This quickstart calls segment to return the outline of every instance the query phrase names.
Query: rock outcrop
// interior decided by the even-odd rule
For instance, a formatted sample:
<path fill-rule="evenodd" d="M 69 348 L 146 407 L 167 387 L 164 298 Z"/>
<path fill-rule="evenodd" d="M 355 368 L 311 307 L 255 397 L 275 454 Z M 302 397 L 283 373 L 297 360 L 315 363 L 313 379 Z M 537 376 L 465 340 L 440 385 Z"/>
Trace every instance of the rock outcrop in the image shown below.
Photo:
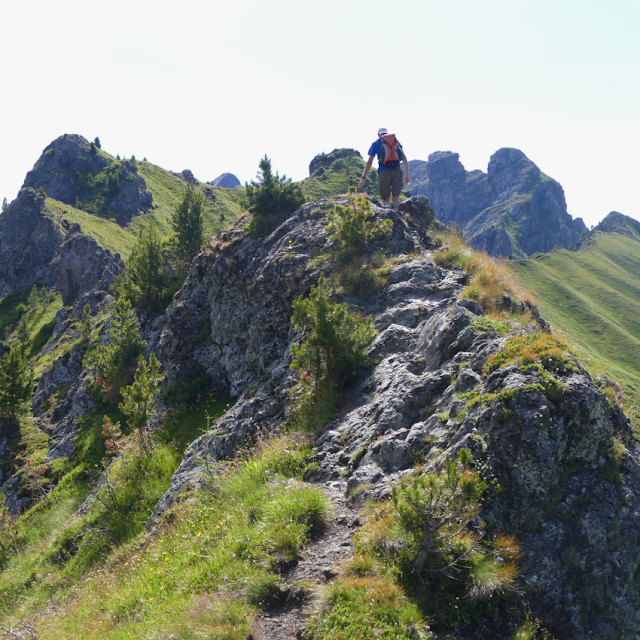
<path fill-rule="evenodd" d="M 611 233 L 619 233 L 634 238 L 640 238 L 640 222 L 621 213 L 613 211 L 608 214 L 595 228 L 596 231 Z"/>
<path fill-rule="evenodd" d="M 519 584 L 533 611 L 556 636 L 569 639 L 616 638 L 632 640 L 640 633 L 640 589 L 635 576 L 640 560 L 640 453 L 632 440 L 629 422 L 619 409 L 612 410 L 585 370 L 567 353 L 561 367 L 520 367 L 514 364 L 487 370 L 486 363 L 510 338 L 498 336 L 476 302 L 457 299 L 467 279 L 463 272 L 443 270 L 432 261 L 423 223 L 431 216 L 425 199 L 411 199 L 394 211 L 373 206 L 376 216 L 393 219 L 393 234 L 381 247 L 396 263 L 383 290 L 365 299 L 348 298 L 354 309 L 373 316 L 378 335 L 369 353 L 374 364 L 345 395 L 341 408 L 317 440 L 318 479 L 326 480 L 348 476 L 348 494 L 354 498 L 388 496 L 392 485 L 419 461 L 430 469 L 440 469 L 446 455 L 468 447 L 491 488 L 481 516 L 489 532 L 507 530 L 518 537 L 524 551 Z M 189 447 L 169 489 L 152 516 L 152 524 L 180 491 L 200 483 L 215 462 L 232 457 L 244 439 L 261 430 L 277 431 L 288 414 L 293 383 L 290 347 L 301 339 L 290 326 L 291 303 L 332 267 L 324 257 L 333 248 L 324 228 L 326 220 L 323 200 L 306 204 L 266 238 L 249 238 L 240 228 L 225 232 L 195 260 L 184 286 L 167 313 L 158 349 L 171 384 L 205 370 L 216 388 L 240 397 L 218 423 Z M 499 171 L 493 184 L 505 194 L 512 184 Z M 516 335 L 525 335 L 536 327 L 518 327 Z"/>
<path fill-rule="evenodd" d="M 466 242 L 493 255 L 502 256 L 525 257 L 537 252 L 549 252 L 553 247 L 572 248 L 586 228 L 581 218 L 573 219 L 567 212 L 563 189 L 558 183 L 541 172 L 538 167 L 517 149 L 503 148 L 492 154 L 486 174 L 478 170 L 467 172 L 459 160 L 459 154 L 441 150 L 430 155 L 428 162 L 416 160 L 410 162 L 412 177 L 409 187 L 412 194 L 422 194 L 428 197 L 439 220 L 446 223 L 454 223 L 461 227 Z"/>
<path fill-rule="evenodd" d="M 102 249 L 94 239 L 82 233 L 79 224 L 71 225 L 51 208 L 47 206 L 45 197 L 30 188 L 23 188 L 0 219 L 0 299 L 12 291 L 26 291 L 37 282 L 41 282 L 48 288 L 62 292 L 64 305 L 72 305 L 80 294 L 91 291 L 108 291 L 116 276 L 122 271 L 123 265 L 119 255 L 112 255 L 109 250 Z"/>
<path fill-rule="evenodd" d="M 310 162 L 309 169 L 309 177 L 320 176 L 332 166 L 337 161 L 348 158 L 351 159 L 355 158 L 362 161 L 362 156 L 358 151 L 348 148 L 343 148 L 341 149 L 335 149 L 331 152 L 327 154 L 323 153 L 319 154 Z"/>
<path fill-rule="evenodd" d="M 154 198 L 147 189 L 145 180 L 138 173 L 137 167 L 134 161 L 115 161 L 81 136 L 74 134 L 64 134 L 48 145 L 32 170 L 27 175 L 22 188 L 43 189 L 49 197 L 70 205 L 82 208 L 87 205 L 94 213 L 116 215 L 119 224 L 126 225 L 133 216 L 152 207 Z"/>
<path fill-rule="evenodd" d="M 215 179 L 207 183 L 213 186 L 223 188 L 236 188 L 242 186 L 238 178 L 234 174 L 230 173 L 223 173 Z"/>

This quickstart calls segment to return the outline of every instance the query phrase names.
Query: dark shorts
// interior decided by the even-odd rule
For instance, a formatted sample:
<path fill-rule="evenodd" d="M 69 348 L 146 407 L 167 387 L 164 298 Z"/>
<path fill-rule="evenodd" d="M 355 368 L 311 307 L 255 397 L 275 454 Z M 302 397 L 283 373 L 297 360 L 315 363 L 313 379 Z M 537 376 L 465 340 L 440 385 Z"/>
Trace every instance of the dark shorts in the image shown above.
<path fill-rule="evenodd" d="M 403 179 L 403 174 L 399 165 L 397 168 L 385 170 L 378 173 L 379 190 L 381 198 L 389 198 L 391 193 L 395 197 L 399 196 L 401 192 Z"/>

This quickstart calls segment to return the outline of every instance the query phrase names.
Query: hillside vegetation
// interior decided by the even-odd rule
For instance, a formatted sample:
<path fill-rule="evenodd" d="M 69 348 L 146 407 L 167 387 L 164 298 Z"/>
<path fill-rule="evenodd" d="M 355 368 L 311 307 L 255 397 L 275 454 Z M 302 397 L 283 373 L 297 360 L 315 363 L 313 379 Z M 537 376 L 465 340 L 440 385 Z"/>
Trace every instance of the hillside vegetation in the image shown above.
<path fill-rule="evenodd" d="M 162 235 L 169 235 L 171 231 L 170 220 L 172 212 L 182 199 L 185 191 L 185 182 L 174 174 L 158 166 L 146 161 L 137 161 L 138 173 L 144 178 L 148 191 L 153 195 L 153 208 L 134 217 L 127 226 L 121 226 L 113 218 L 98 215 L 48 197 L 46 204 L 71 223 L 78 223 L 84 232 L 96 239 L 101 246 L 121 255 L 123 259 L 127 260 L 141 228 L 145 228 L 149 219 L 153 219 Z M 238 202 L 244 193 L 244 189 L 226 189 L 200 184 L 198 188 L 206 194 L 204 213 L 204 237 L 208 238 L 229 225 L 240 215 L 241 208 Z M 119 162 L 114 158 L 109 157 L 115 163 Z"/>
<path fill-rule="evenodd" d="M 347 193 L 349 187 L 357 185 L 364 170 L 365 163 L 360 154 L 352 149 L 335 149 L 330 154 L 320 153 L 311 161 L 309 170 L 310 176 L 301 183 L 302 192 L 311 199 L 336 196 Z M 373 170 L 366 186 L 368 194 L 375 197 L 379 195 L 377 179 Z"/>
<path fill-rule="evenodd" d="M 632 420 L 636 434 L 640 431 L 640 309 L 640 241 L 635 237 L 595 231 L 579 251 L 557 250 L 512 263 L 513 269 L 526 288 L 539 298 L 541 313 L 553 326 L 576 345 L 578 353 L 594 375 L 603 374 L 623 386 L 625 411 Z"/>
<path fill-rule="evenodd" d="M 563 338 L 549 329 L 529 291 L 544 301 L 543 314 L 579 346 L 595 371 L 624 382 L 627 402 L 635 406 L 640 260 L 634 227 L 628 235 L 592 233 L 579 252 L 558 251 L 515 264 L 465 246 L 460 228 L 442 229 L 425 197 L 414 197 L 391 209 L 355 193 L 363 158 L 346 148 L 313 158 L 309 180 L 295 184 L 274 174 L 265 155 L 258 180 L 239 190 L 215 189 L 148 163 L 116 159 L 73 135 L 53 142 L 0 224 L 0 285 L 7 294 L 0 303 L 0 638 L 233 640 L 302 638 L 306 640 L 529 639 L 637 638 L 640 634 L 640 589 L 635 573 L 640 550 L 640 457 L 627 419 L 616 403 L 613 383 L 596 386 Z M 208 241 L 177 242 L 205 204 L 205 236 L 247 209 L 249 215 Z M 162 240 L 175 226 L 176 273 L 169 284 Z M 185 214 L 179 225 L 169 223 L 176 207 Z M 617 344 L 594 344 L 607 331 Z M 103 247 L 129 258 L 126 266 Z M 92 238 L 70 225 L 76 221 Z"/>

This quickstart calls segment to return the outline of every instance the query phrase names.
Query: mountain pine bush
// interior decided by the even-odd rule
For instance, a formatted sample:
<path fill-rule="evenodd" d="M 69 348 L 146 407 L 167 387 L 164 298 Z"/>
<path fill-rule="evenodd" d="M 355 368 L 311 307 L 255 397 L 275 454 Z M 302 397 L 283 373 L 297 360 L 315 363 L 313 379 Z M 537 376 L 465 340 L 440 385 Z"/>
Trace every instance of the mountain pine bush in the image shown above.
<path fill-rule="evenodd" d="M 278 173 L 273 173 L 270 159 L 265 155 L 259 163 L 258 181 L 252 181 L 246 184 L 246 196 L 240 203 L 253 215 L 249 227 L 249 233 L 253 235 L 263 235 L 269 232 L 275 223 L 284 216 L 293 212 L 304 203 L 306 199 L 299 186 L 285 176 L 279 177 Z"/>

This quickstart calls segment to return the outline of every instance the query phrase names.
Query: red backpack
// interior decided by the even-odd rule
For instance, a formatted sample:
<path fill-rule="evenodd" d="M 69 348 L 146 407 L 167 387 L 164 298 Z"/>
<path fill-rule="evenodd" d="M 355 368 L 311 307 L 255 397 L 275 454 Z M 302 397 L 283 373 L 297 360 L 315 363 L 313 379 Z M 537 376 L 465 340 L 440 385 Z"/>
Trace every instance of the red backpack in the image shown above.
<path fill-rule="evenodd" d="M 403 159 L 402 147 L 396 138 L 395 134 L 385 134 L 380 139 L 381 143 L 381 151 L 379 157 L 379 164 L 388 168 L 394 168 L 398 166 Z"/>

